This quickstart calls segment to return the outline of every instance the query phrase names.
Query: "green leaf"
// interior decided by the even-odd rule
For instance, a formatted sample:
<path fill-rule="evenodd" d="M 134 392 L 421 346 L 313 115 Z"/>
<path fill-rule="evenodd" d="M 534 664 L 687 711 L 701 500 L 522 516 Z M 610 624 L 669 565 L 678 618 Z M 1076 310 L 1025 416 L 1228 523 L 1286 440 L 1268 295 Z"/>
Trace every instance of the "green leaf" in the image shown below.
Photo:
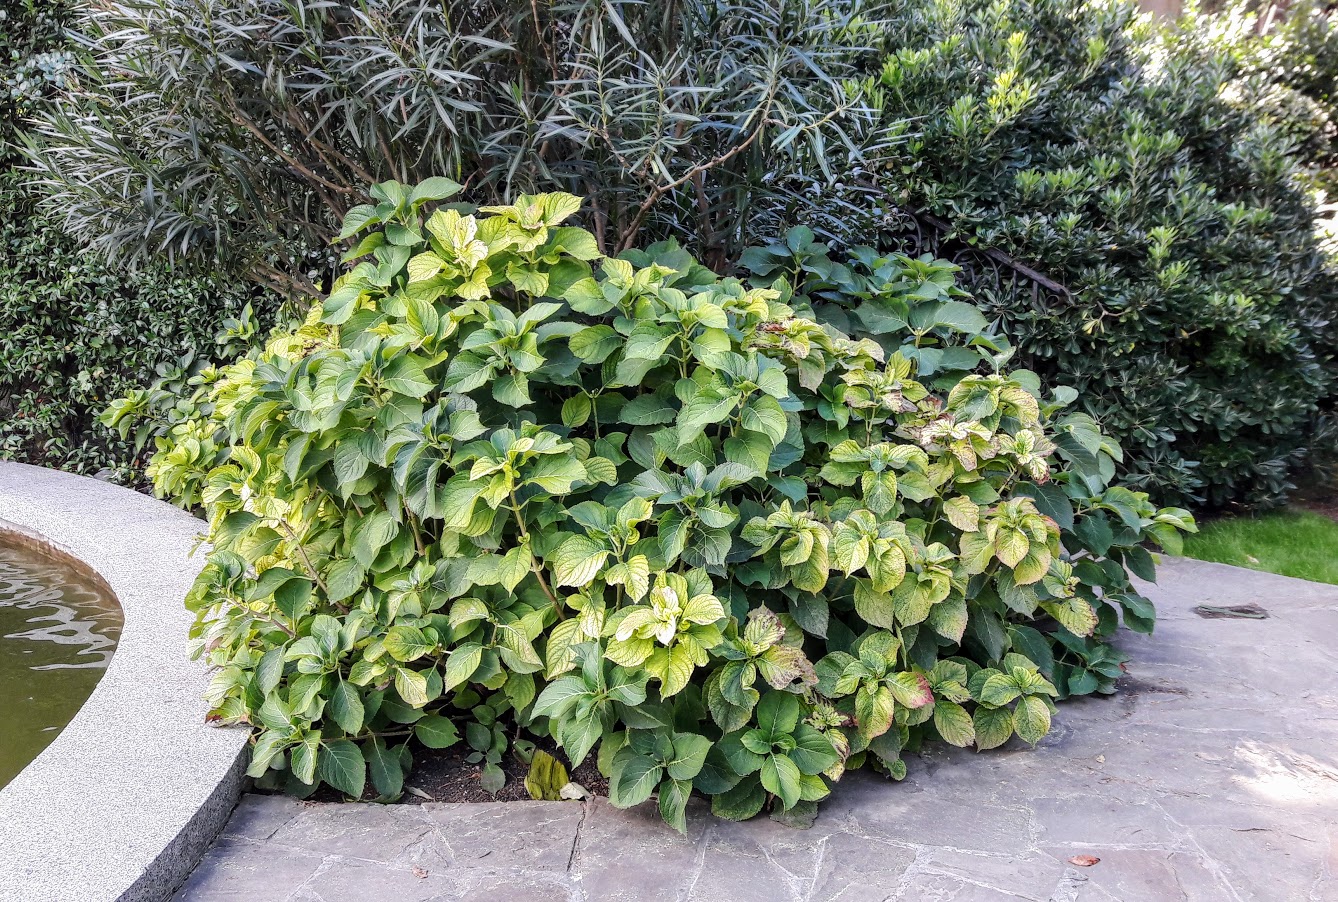
<path fill-rule="evenodd" d="M 508 592 L 513 592 L 518 584 L 532 571 L 534 562 L 528 543 L 523 543 L 510 550 L 498 560 L 495 573 L 496 579 L 496 584 L 501 586 Z"/>
<path fill-rule="evenodd" d="M 659 325 L 648 321 L 639 321 L 627 339 L 623 349 L 623 357 L 625 361 L 647 361 L 655 363 L 659 362 L 674 339 L 675 333 L 672 327 Z"/>
<path fill-rule="evenodd" d="M 800 724 L 794 732 L 795 746 L 788 754 L 789 758 L 794 761 L 802 774 L 809 775 L 819 774 L 831 767 L 840 759 L 840 755 L 825 734 L 805 724 Z"/>
<path fill-rule="evenodd" d="M 459 732 L 453 721 L 446 717 L 438 714 L 429 714 L 420 719 L 414 726 L 414 732 L 417 739 L 429 748 L 439 749 L 448 748 L 459 741 Z"/>
<path fill-rule="evenodd" d="M 1086 548 L 1098 557 L 1106 555 L 1114 541 L 1114 534 L 1104 514 L 1096 511 L 1077 520 L 1074 526 L 1074 532 Z"/>
<path fill-rule="evenodd" d="M 476 644 L 468 644 L 451 651 L 448 657 L 443 676 L 443 691 L 450 691 L 467 682 L 478 669 L 482 659 L 482 647 Z"/>
<path fill-rule="evenodd" d="M 801 789 L 801 774 L 798 767 L 790 758 L 780 755 L 770 755 L 764 761 L 760 774 L 762 785 L 767 791 L 780 798 L 785 808 L 791 808 L 800 801 Z"/>
<path fill-rule="evenodd" d="M 398 534 L 400 527 L 388 511 L 378 510 L 363 518 L 354 531 L 352 547 L 353 556 L 363 568 L 371 568 L 379 553 Z"/>
<path fill-rule="evenodd" d="M 764 696 L 757 707 L 756 716 L 759 727 L 769 735 L 789 734 L 794 731 L 802 712 L 802 705 L 797 697 L 787 692 L 771 691 Z"/>
<path fill-rule="evenodd" d="M 464 189 L 460 184 L 448 178 L 442 177 L 430 177 L 421 182 L 413 188 L 410 194 L 410 201 L 415 204 L 430 200 L 437 201 L 453 196 Z"/>
<path fill-rule="evenodd" d="M 435 382 L 427 377 L 422 363 L 416 356 L 404 355 L 393 359 L 382 374 L 382 382 L 385 387 L 400 394 L 417 399 L 423 398 L 436 386 Z"/>
<path fill-rule="evenodd" d="M 706 737 L 688 733 L 676 733 L 672 739 L 673 758 L 668 764 L 667 771 L 670 778 L 679 781 L 690 781 L 695 778 L 702 768 L 712 744 Z"/>
<path fill-rule="evenodd" d="M 257 686 L 264 695 L 272 691 L 278 686 L 284 672 L 284 649 L 280 647 L 274 647 L 265 652 L 258 665 L 256 671 Z"/>
<path fill-rule="evenodd" d="M 1013 714 L 1014 729 L 1019 737 L 1033 746 L 1047 734 L 1051 725 L 1051 716 L 1049 708 L 1041 698 L 1029 696 L 1020 700 Z"/>
<path fill-rule="evenodd" d="M 611 327 L 603 324 L 585 328 L 568 338 L 568 346 L 573 355 L 588 364 L 600 364 L 623 344 L 624 338 Z"/>
<path fill-rule="evenodd" d="M 935 317 L 935 326 L 948 328 L 955 331 L 971 334 L 985 332 L 989 325 L 977 306 L 959 301 L 947 301 L 940 304 Z"/>
<path fill-rule="evenodd" d="M 364 707 L 359 690 L 354 686 L 341 679 L 336 684 L 327 704 L 327 709 L 331 716 L 341 729 L 350 734 L 356 734 L 361 731 L 364 720 Z"/>
<path fill-rule="evenodd" d="M 553 245 L 561 249 L 576 259 L 586 261 L 597 259 L 601 256 L 595 237 L 584 229 L 569 227 L 561 227 L 553 230 Z"/>
<path fill-rule="evenodd" d="M 436 646 L 421 630 L 413 626 L 398 624 L 388 629 L 384 642 L 385 649 L 396 661 L 407 662 L 415 660 L 432 651 Z"/>
<path fill-rule="evenodd" d="M 342 241 L 351 237 L 370 225 L 378 224 L 380 220 L 377 216 L 376 207 L 366 204 L 362 204 L 353 207 L 345 214 L 341 230 L 336 239 Z"/>
<path fill-rule="evenodd" d="M 741 412 L 741 425 L 746 429 L 765 434 L 771 441 L 773 445 L 779 444 L 785 437 L 788 427 L 787 419 L 779 403 L 771 396 L 761 396 L 748 400 Z"/>
<path fill-rule="evenodd" d="M 559 724 L 559 734 L 560 744 L 575 767 L 579 766 L 593 747 L 603 736 L 603 725 L 597 718 L 591 718 L 583 721 L 565 720 Z"/>
<path fill-rule="evenodd" d="M 402 763 L 400 748 L 388 749 L 380 737 L 375 737 L 363 743 L 362 750 L 367 762 L 373 785 L 382 799 L 396 799 L 402 794 L 404 783 L 404 767 Z"/>
<path fill-rule="evenodd" d="M 706 426 L 718 423 L 726 419 L 738 405 L 738 395 L 729 395 L 722 397 L 706 392 L 697 395 L 685 404 L 677 416 L 678 444 L 681 448 L 701 434 Z"/>
<path fill-rule="evenodd" d="M 585 394 L 577 394 L 566 400 L 562 406 L 561 415 L 563 424 L 569 427 L 576 428 L 585 424 L 589 419 L 592 410 L 592 406 L 589 396 Z"/>
<path fill-rule="evenodd" d="M 548 277 L 546 273 L 519 262 L 515 262 L 508 266 L 506 273 L 508 280 L 516 290 L 538 298 L 548 292 Z"/>
<path fill-rule="evenodd" d="M 677 413 L 677 408 L 672 399 L 665 398 L 657 394 L 646 394 L 636 398 L 624 405 L 619 414 L 620 422 L 635 426 L 645 426 L 665 424 L 673 421 Z"/>
<path fill-rule="evenodd" d="M 356 799 L 361 797 L 365 788 L 367 767 L 362 750 L 350 740 L 339 739 L 324 743 L 319 759 L 318 770 L 319 779 L 348 796 Z"/>
<path fill-rule="evenodd" d="M 527 377 L 522 373 L 515 373 L 507 372 L 499 376 L 492 384 L 492 395 L 497 402 L 507 407 L 514 408 L 522 408 L 530 406 L 533 402 L 529 394 L 529 383 Z"/>
<path fill-rule="evenodd" d="M 686 818 L 686 808 L 692 788 L 692 782 L 677 780 L 666 780 L 660 786 L 659 791 L 658 806 L 663 820 L 681 834 L 687 834 Z"/>
<path fill-rule="evenodd" d="M 336 560 L 326 572 L 325 581 L 328 592 L 328 597 L 331 602 L 338 602 L 350 597 L 362 588 L 365 577 L 365 570 L 356 560 Z"/>
<path fill-rule="evenodd" d="M 579 280 L 571 284 L 562 295 L 563 299 L 569 303 L 573 310 L 579 313 L 594 316 L 602 315 L 616 306 L 614 302 L 608 299 L 595 279 L 587 277 Z"/>
<path fill-rule="evenodd" d="M 645 801 L 657 787 L 664 772 L 664 768 L 653 760 L 636 753 L 631 748 L 625 748 L 615 759 L 610 784 L 609 802 L 618 808 L 628 808 Z"/>
<path fill-rule="evenodd" d="M 480 783 L 481 788 L 495 796 L 505 785 L 506 779 L 505 774 L 498 765 L 487 762 L 481 770 Z"/>
<path fill-rule="evenodd" d="M 320 736 L 313 733 L 305 737 L 303 741 L 294 746 L 290 753 L 290 764 L 293 774 L 304 783 L 310 784 L 316 781 L 316 770 L 318 765 Z"/>
<path fill-rule="evenodd" d="M 997 708 L 977 707 L 973 716 L 977 749 L 986 750 L 1003 745 L 1013 733 L 1013 714 L 1008 708 Z"/>
<path fill-rule="evenodd" d="M 1124 553 L 1124 563 L 1135 575 L 1144 580 L 1156 583 L 1155 563 L 1152 556 L 1145 548 L 1136 545 L 1126 549 Z"/>
<path fill-rule="evenodd" d="M 935 702 L 933 721 L 935 728 L 943 740 L 955 746 L 967 747 L 976 741 L 975 728 L 971 715 L 959 704 L 940 699 Z"/>
<path fill-rule="evenodd" d="M 730 789 L 711 798 L 712 813 L 719 817 L 737 821 L 747 820 L 757 815 L 766 803 L 767 796 L 759 779 L 754 777 L 744 779 Z"/>
<path fill-rule="evenodd" d="M 1014 489 L 1014 497 L 1024 496 L 1032 498 L 1040 512 L 1056 521 L 1061 530 L 1073 531 L 1075 523 L 1073 505 L 1062 486 L 1055 483 L 1040 485 L 1023 482 Z"/>
<path fill-rule="evenodd" d="M 593 581 L 609 557 L 610 551 L 601 543 L 587 536 L 581 535 L 573 535 L 566 539 L 554 552 L 549 561 L 553 568 L 555 585 L 562 586 L 582 587 Z"/>
<path fill-rule="evenodd" d="M 586 481 L 588 476 L 587 470 L 577 458 L 564 454 L 544 455 L 532 469 L 526 473 L 526 484 L 536 485 L 549 494 L 560 495 L 569 493 L 575 484 Z"/>

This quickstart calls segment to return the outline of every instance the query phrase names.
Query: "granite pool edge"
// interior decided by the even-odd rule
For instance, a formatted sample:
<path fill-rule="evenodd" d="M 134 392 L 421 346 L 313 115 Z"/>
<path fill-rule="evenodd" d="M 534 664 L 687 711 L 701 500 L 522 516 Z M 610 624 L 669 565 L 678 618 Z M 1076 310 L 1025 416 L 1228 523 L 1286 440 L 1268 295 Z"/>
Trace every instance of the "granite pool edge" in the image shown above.
<path fill-rule="evenodd" d="M 193 554 L 203 524 L 182 511 L 134 491 L 89 478 L 18 464 L 0 462 L 0 531 L 12 531 L 81 563 L 107 584 L 125 612 L 119 645 L 103 678 L 69 726 L 0 793 L 0 902 L 156 902 L 170 897 L 222 829 L 243 788 L 247 731 L 208 725 L 202 694 L 209 680 L 205 666 L 188 658 L 186 635 L 192 619 L 181 601 L 203 564 L 203 554 Z"/>

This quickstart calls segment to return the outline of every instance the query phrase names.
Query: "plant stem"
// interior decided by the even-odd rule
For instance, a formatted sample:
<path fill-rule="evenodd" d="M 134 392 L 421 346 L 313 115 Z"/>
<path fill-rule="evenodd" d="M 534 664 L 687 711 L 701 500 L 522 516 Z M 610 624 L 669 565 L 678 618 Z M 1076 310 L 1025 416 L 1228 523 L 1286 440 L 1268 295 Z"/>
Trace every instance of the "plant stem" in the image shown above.
<path fill-rule="evenodd" d="M 541 588 L 552 604 L 559 620 L 564 619 L 561 603 L 548 585 L 543 573 L 542 565 L 531 555 L 532 563 L 531 570 Z M 528 543 L 530 539 L 528 531 L 520 512 L 520 505 L 516 497 L 514 488 L 509 488 L 508 493 L 511 504 L 511 509 L 523 541 Z"/>
<path fill-rule="evenodd" d="M 276 518 L 276 520 L 287 535 L 295 550 L 301 558 L 308 573 L 322 591 L 328 596 L 328 588 L 320 576 L 291 527 L 282 518 Z"/>

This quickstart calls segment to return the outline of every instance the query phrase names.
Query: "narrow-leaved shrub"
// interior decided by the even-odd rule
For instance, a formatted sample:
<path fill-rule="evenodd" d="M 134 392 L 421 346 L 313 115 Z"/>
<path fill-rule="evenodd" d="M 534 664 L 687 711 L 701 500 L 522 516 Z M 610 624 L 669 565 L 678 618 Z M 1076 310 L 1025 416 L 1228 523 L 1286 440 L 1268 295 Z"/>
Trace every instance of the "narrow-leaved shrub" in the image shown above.
<path fill-rule="evenodd" d="M 689 794 L 705 793 L 717 814 L 733 818 L 811 807 L 848 768 L 869 765 L 900 779 L 906 751 L 931 738 L 983 749 L 1046 735 L 1057 698 L 1112 689 L 1125 658 L 1108 643 L 1119 623 L 1151 631 L 1155 612 L 1127 575 L 1155 576 L 1145 539 L 1175 551 L 1190 516 L 1110 483 L 1120 451 L 1084 413 L 1063 413 L 1073 391 L 1043 392 L 1034 374 L 1005 369 L 1010 352 L 953 286 L 953 266 L 861 252 L 812 295 L 797 293 L 786 275 L 821 255 L 809 232 L 793 231 L 786 245 L 749 255 L 766 277 L 752 284 L 717 276 L 672 243 L 602 258 L 589 231 L 564 225 L 581 203 L 566 193 L 519 197 L 511 206 L 431 206 L 459 187 L 439 178 L 412 188 L 384 182 L 345 221 L 355 264 L 301 326 L 278 335 L 262 350 L 200 381 L 200 413 L 163 435 L 151 471 L 159 492 L 205 508 L 213 550 L 190 596 L 196 649 L 216 670 L 207 696 L 217 718 L 255 727 L 250 774 L 305 794 L 323 782 L 351 796 L 398 797 L 412 758 L 410 740 L 438 749 L 464 738 L 494 791 L 510 739 L 551 737 L 573 765 L 594 756 L 619 807 L 656 797 L 663 817 L 681 830 Z M 823 318 L 870 334 L 854 339 Z"/>
<path fill-rule="evenodd" d="M 830 182 L 851 151 L 855 103 L 841 88 L 853 50 L 865 44 L 858 20 L 864 4 L 850 0 L 734 0 L 706 3 L 581 0 L 551 4 L 517 0 L 249 0 L 112 0 L 81 5 L 72 29 L 81 48 L 80 65 L 56 108 L 44 111 L 31 155 L 67 228 L 103 254 L 137 262 L 164 257 L 301 294 L 328 285 L 330 240 L 368 183 L 389 179 L 412 182 L 443 173 L 469 185 L 474 197 L 501 200 L 520 192 L 560 189 L 586 195 L 589 228 L 609 253 L 675 234 L 716 259 L 733 259 L 749 237 L 777 230 L 778 210 L 821 199 L 811 188 Z"/>

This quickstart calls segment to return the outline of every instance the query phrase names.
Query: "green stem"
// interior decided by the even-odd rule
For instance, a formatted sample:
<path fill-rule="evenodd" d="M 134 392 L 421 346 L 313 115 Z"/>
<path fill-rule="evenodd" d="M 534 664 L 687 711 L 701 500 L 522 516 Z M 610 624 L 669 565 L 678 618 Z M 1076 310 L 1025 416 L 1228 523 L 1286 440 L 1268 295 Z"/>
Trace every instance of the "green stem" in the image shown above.
<path fill-rule="evenodd" d="M 328 598 L 329 592 L 326 585 L 319 575 L 298 538 L 289 525 L 282 518 L 274 518 L 287 535 L 295 550 L 300 557 L 309 575 Z M 336 602 L 331 602 L 346 614 L 349 608 Z"/>
<path fill-rule="evenodd" d="M 544 576 L 542 566 L 532 556 L 532 572 L 541 588 L 552 604 L 559 620 L 564 619 L 561 603 L 549 586 Z M 520 512 L 520 505 L 516 497 L 514 488 L 510 488 L 508 492 L 511 505 L 511 509 L 523 541 L 529 543 L 530 537 Z"/>

